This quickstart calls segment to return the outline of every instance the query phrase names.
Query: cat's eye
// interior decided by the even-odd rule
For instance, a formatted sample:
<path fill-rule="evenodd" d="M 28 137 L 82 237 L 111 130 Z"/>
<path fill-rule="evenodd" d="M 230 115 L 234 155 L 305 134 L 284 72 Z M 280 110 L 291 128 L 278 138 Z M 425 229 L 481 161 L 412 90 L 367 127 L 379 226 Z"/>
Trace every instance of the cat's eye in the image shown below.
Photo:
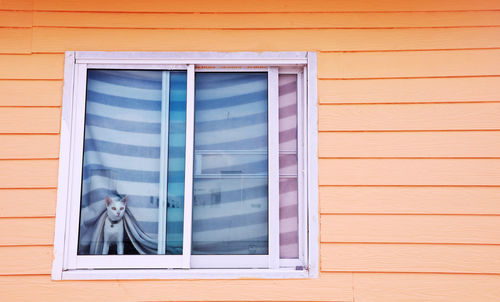
<path fill-rule="evenodd" d="M 121 207 L 120 210 L 123 210 L 124 208 L 125 207 Z"/>
<path fill-rule="evenodd" d="M 116 210 L 116 207 L 112 207 L 112 210 Z"/>

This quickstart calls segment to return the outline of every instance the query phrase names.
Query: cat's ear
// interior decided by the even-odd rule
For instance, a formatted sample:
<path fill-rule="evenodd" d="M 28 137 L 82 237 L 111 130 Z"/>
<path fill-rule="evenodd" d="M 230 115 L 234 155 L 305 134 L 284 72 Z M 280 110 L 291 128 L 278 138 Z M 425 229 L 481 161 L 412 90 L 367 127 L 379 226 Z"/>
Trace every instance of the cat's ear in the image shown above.
<path fill-rule="evenodd" d="M 122 202 L 126 204 L 128 199 L 128 195 L 126 195 L 122 200 Z"/>
<path fill-rule="evenodd" d="M 109 206 L 112 200 L 111 199 L 108 195 L 106 195 L 105 202 L 106 202 L 106 206 Z"/>

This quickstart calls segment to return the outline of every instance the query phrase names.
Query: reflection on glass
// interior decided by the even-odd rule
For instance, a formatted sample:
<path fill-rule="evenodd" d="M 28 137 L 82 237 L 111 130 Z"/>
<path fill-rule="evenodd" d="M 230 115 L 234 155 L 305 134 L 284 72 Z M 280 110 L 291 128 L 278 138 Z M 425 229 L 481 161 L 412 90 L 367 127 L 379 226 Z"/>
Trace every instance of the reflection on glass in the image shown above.
<path fill-rule="evenodd" d="M 280 258 L 294 259 L 298 258 L 299 253 L 298 244 L 298 186 L 297 135 L 297 74 L 279 74 L 279 144 L 280 156 L 279 160 L 280 174 L 280 184 L 279 188 L 280 194 Z"/>
<path fill-rule="evenodd" d="M 161 211 L 159 194 L 160 182 L 161 131 L 162 125 L 162 89 L 166 84 L 162 78 L 163 71 L 101 70 L 88 70 L 88 78 L 85 123 L 85 132 L 78 255 L 105 254 L 157 254 L 159 249 L 158 235 L 159 231 L 158 218 L 167 213 Z M 185 109 L 185 71 L 177 76 L 172 75 L 169 83 L 171 96 L 177 91 L 178 95 L 177 102 L 180 109 L 183 96 Z M 169 182 L 169 190 L 176 193 L 178 185 L 183 187 L 183 183 Z M 182 210 L 183 202 L 183 195 L 177 195 L 175 202 Z M 179 152 L 172 152 L 171 156 L 178 157 Z M 173 132 L 176 127 L 170 126 Z M 178 172 L 172 167 L 172 172 Z M 177 139 L 172 139 L 173 144 Z"/>
<path fill-rule="evenodd" d="M 167 187 L 167 218 L 166 241 L 166 254 L 182 254 L 183 240 L 184 190 L 185 168 L 185 139 L 186 117 L 186 101 L 187 81 L 186 72 L 170 72 L 169 120 L 168 149 L 168 164 Z"/>
<path fill-rule="evenodd" d="M 268 231 L 267 126 L 267 73 L 196 73 L 195 86 L 195 129 L 193 197 L 192 254 L 196 255 L 205 254 L 264 255 L 268 254 Z"/>

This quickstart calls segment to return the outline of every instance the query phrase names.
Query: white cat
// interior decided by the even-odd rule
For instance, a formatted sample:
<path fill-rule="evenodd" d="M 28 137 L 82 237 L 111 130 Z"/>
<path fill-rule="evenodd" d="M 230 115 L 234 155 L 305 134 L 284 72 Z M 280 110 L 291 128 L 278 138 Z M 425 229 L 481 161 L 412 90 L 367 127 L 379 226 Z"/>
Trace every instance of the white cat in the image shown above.
<path fill-rule="evenodd" d="M 120 200 L 119 199 L 115 200 L 106 195 L 105 199 L 107 211 L 107 217 L 105 221 L 103 234 L 104 238 L 103 249 L 102 254 L 108 254 L 110 244 L 116 243 L 117 249 L 117 254 L 122 255 L 124 254 L 124 242 L 123 244 L 124 232 L 123 217 L 125 213 L 126 204 L 128 196 L 126 196 Z"/>

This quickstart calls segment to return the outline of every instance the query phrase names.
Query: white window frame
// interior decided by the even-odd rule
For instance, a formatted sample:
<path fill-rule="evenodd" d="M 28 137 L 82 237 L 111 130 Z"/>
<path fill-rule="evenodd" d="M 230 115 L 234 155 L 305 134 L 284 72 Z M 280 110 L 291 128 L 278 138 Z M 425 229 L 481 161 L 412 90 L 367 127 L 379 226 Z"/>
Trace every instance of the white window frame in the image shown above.
<path fill-rule="evenodd" d="M 198 278 L 202 279 L 219 278 L 294 278 L 317 277 L 319 272 L 319 233 L 317 147 L 317 82 L 316 77 L 317 61 L 315 52 L 264 52 L 260 53 L 242 52 L 228 53 L 206 52 L 78 52 L 68 51 L 66 55 L 64 80 L 58 186 L 52 279 L 167 279 Z M 279 259 L 279 220 L 270 217 L 279 217 L 279 202 L 269 203 L 269 255 L 260 256 L 238 255 L 190 255 L 191 243 L 191 211 L 184 211 L 185 218 L 183 255 L 160 255 L 76 256 L 76 237 L 78 233 L 83 142 L 87 67 L 92 68 L 181 70 L 187 70 L 188 80 L 186 133 L 193 132 L 194 72 L 213 71 L 268 71 L 268 104 L 269 116 L 276 116 L 276 120 L 269 120 L 269 200 L 279 197 L 278 187 L 279 177 L 278 118 L 278 74 L 297 74 L 298 164 L 299 208 L 299 259 Z M 186 136 L 186 153 L 185 202 L 186 209 L 191 209 L 193 163 L 193 134 Z M 138 266 L 130 265 L 138 256 L 141 260 Z M 120 269 L 124 263 L 128 263 L 127 269 Z M 164 269 L 173 266 L 174 261 L 176 269 Z"/>

